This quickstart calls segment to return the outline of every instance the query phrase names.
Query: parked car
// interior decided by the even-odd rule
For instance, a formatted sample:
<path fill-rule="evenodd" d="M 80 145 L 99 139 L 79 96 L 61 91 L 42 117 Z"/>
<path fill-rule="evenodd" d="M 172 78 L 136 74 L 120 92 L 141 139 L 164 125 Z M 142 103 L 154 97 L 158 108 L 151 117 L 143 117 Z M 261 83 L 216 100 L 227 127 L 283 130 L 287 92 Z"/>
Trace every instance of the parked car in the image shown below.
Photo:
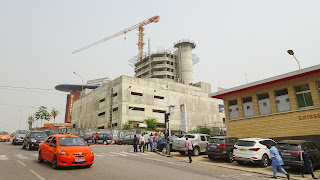
<path fill-rule="evenodd" d="M 22 145 L 22 149 L 28 148 L 27 149 L 29 150 L 34 149 L 38 149 L 40 144 L 41 143 L 48 137 L 47 134 L 43 131 L 28 131 L 25 135 Z"/>
<path fill-rule="evenodd" d="M 247 138 L 245 139 L 240 139 L 234 146 L 234 152 L 233 150 L 234 160 L 238 162 L 237 163 L 241 164 L 244 162 L 249 162 L 256 163 L 260 164 L 261 167 L 266 167 L 270 164 L 271 160 L 270 151 L 266 146 L 267 144 L 271 144 L 270 145 L 275 147 L 276 143 L 275 141 L 271 139 L 251 138 Z"/>
<path fill-rule="evenodd" d="M 98 136 L 97 143 L 102 143 L 106 145 L 110 144 L 111 142 L 112 144 L 112 139 L 110 135 L 107 133 L 98 133 Z M 88 143 L 92 143 L 92 139 L 90 134 L 90 136 L 83 139 Z"/>
<path fill-rule="evenodd" d="M 8 132 L 4 131 L 0 131 L 0 141 L 10 141 L 10 137 Z"/>
<path fill-rule="evenodd" d="M 276 147 L 278 148 L 280 155 L 283 159 L 284 165 L 289 166 L 293 168 L 301 169 L 304 167 L 302 157 L 303 148 L 307 146 L 307 152 L 309 153 L 311 161 L 312 161 L 312 167 L 314 168 L 318 166 L 320 166 L 320 149 L 315 144 L 310 141 L 300 140 L 281 140 L 283 141 L 279 141 Z"/>
<path fill-rule="evenodd" d="M 216 158 L 223 158 L 228 162 L 233 162 L 233 155 L 234 145 L 238 142 L 238 138 L 234 137 L 220 136 L 216 136 L 218 137 L 212 137 L 210 138 L 207 146 L 206 153 L 211 160 L 215 159 Z"/>
<path fill-rule="evenodd" d="M 175 134 L 173 135 L 176 136 L 180 138 L 184 136 L 185 134 L 189 134 L 185 132 L 180 130 L 171 130 L 171 134 Z"/>
<path fill-rule="evenodd" d="M 13 142 L 10 142 L 14 145 L 18 144 L 22 144 L 23 142 L 23 138 L 24 140 L 25 134 L 29 131 L 27 130 L 18 130 L 14 132 L 11 134 L 11 141 Z"/>
<path fill-rule="evenodd" d="M 179 151 L 181 155 L 184 155 L 186 153 L 187 149 L 185 148 L 186 138 L 187 137 L 191 140 L 193 147 L 193 154 L 194 156 L 198 156 L 201 152 L 206 152 L 206 149 L 207 143 L 210 138 L 210 136 L 206 134 L 187 134 L 180 138 L 173 139 L 172 148 L 173 150 L 178 151 Z"/>
<path fill-rule="evenodd" d="M 115 142 L 120 145 L 124 144 L 124 145 L 126 144 L 133 145 L 133 141 L 134 135 L 133 134 L 129 135 L 125 135 L 124 137 L 120 138 Z M 140 139 L 140 135 L 138 134 L 136 134 L 136 136 L 138 140 Z"/>
<path fill-rule="evenodd" d="M 52 167 L 55 169 L 61 166 L 82 166 L 91 167 L 94 162 L 94 154 L 90 147 L 78 136 L 67 134 L 69 135 L 52 135 L 47 138 L 44 142 L 40 144 L 38 158 L 38 163 L 42 163 L 46 160 L 52 163 Z"/>

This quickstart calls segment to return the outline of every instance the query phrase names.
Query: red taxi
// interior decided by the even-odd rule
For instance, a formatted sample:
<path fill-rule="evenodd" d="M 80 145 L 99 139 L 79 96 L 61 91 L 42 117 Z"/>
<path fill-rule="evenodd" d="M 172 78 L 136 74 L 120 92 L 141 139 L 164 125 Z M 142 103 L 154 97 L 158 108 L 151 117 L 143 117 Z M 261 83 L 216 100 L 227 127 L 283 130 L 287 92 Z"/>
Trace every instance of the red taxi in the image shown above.
<path fill-rule="evenodd" d="M 55 135 L 49 136 L 46 140 L 41 143 L 39 147 L 38 162 L 41 163 L 46 160 L 52 163 L 52 167 L 55 169 L 59 167 L 72 166 L 82 166 L 91 167 L 94 161 L 94 154 L 90 147 L 78 136 L 67 134 L 69 135 Z"/>

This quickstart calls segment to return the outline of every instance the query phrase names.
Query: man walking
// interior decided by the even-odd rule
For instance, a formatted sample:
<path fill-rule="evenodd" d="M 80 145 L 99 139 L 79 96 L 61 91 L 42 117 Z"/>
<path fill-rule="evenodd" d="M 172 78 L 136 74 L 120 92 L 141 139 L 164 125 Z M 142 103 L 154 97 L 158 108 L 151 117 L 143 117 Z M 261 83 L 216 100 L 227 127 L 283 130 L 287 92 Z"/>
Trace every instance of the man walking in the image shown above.
<path fill-rule="evenodd" d="M 95 135 L 95 144 L 97 144 L 98 136 L 97 132 Z"/>
<path fill-rule="evenodd" d="M 153 152 L 153 142 L 154 138 L 152 133 L 151 133 L 149 138 L 150 148 L 151 152 Z"/>
<path fill-rule="evenodd" d="M 189 161 L 190 164 L 192 161 L 191 155 L 193 150 L 192 144 L 191 140 L 188 139 L 188 137 L 186 137 L 186 142 L 185 146 L 188 151 Z"/>
<path fill-rule="evenodd" d="M 283 163 L 284 164 L 282 159 L 277 148 L 273 146 L 272 146 L 269 144 L 266 145 L 267 147 L 270 151 L 270 153 L 272 161 L 273 176 L 270 178 L 274 178 L 277 179 L 277 171 L 278 169 L 283 173 L 286 175 L 288 180 L 290 179 L 290 175 L 282 168 Z"/>
<path fill-rule="evenodd" d="M 143 153 L 145 150 L 145 146 L 144 145 L 145 141 L 144 137 L 144 133 L 143 133 L 140 138 L 139 142 L 140 146 L 140 153 L 142 148 L 143 148 Z"/>
<path fill-rule="evenodd" d="M 310 156 L 307 151 L 307 147 L 304 147 L 303 149 L 304 151 L 302 152 L 302 156 L 304 167 L 304 169 L 302 173 L 301 174 L 302 177 L 304 177 L 304 173 L 306 173 L 306 172 L 311 174 L 313 179 L 319 179 L 315 177 L 313 173 L 313 170 L 310 158 Z"/>
<path fill-rule="evenodd" d="M 148 150 L 149 140 L 149 136 L 147 132 L 146 132 L 144 136 L 145 140 L 145 145 L 147 152 Z"/>
<path fill-rule="evenodd" d="M 137 145 L 138 141 L 136 135 L 134 135 L 133 142 L 134 153 L 135 152 L 137 152 Z"/>

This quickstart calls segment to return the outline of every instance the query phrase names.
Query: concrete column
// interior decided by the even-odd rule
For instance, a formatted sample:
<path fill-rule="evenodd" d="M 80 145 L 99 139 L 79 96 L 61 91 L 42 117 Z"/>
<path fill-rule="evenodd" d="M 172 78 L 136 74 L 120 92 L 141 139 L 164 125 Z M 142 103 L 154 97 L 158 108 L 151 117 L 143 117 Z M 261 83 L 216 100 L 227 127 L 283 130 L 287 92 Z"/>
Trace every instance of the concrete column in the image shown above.
<path fill-rule="evenodd" d="M 269 97 L 271 109 L 272 114 L 274 114 L 278 112 L 277 109 L 275 98 L 275 94 L 273 90 L 269 90 L 268 93 L 269 93 Z"/>
<path fill-rule="evenodd" d="M 239 119 L 240 119 L 244 118 L 243 109 L 242 99 L 241 98 L 237 98 L 238 111 L 239 115 Z"/>
<path fill-rule="evenodd" d="M 259 116 L 260 115 L 259 111 L 258 100 L 256 95 L 254 94 L 252 97 L 253 106 L 254 110 L 254 116 Z"/>
<path fill-rule="evenodd" d="M 295 93 L 293 89 L 295 88 L 291 86 L 290 86 L 288 87 L 287 87 L 289 99 L 290 101 L 291 110 L 297 110 L 298 108 L 296 100 Z"/>

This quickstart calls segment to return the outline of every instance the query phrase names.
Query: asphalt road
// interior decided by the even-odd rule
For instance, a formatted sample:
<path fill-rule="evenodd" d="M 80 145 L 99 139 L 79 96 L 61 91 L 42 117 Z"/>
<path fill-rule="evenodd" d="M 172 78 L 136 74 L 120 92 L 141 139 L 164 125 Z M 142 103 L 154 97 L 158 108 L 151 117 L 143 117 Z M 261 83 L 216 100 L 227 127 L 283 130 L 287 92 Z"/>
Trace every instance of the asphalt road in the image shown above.
<path fill-rule="evenodd" d="M 133 148 L 129 145 L 94 145 L 90 146 L 95 154 L 95 162 L 91 168 L 78 167 L 62 168 L 55 170 L 51 168 L 51 163 L 47 162 L 41 164 L 37 162 L 38 151 L 29 151 L 21 148 L 20 144 L 15 146 L 5 142 L 0 142 L 0 180 L 65 180 L 94 179 L 137 180 L 163 179 L 186 180 L 204 180 L 208 179 L 213 180 L 253 180 L 270 179 L 270 176 L 241 171 L 220 167 L 210 166 L 196 162 L 188 163 L 186 160 L 166 157 L 151 152 L 139 153 L 133 153 Z"/>

